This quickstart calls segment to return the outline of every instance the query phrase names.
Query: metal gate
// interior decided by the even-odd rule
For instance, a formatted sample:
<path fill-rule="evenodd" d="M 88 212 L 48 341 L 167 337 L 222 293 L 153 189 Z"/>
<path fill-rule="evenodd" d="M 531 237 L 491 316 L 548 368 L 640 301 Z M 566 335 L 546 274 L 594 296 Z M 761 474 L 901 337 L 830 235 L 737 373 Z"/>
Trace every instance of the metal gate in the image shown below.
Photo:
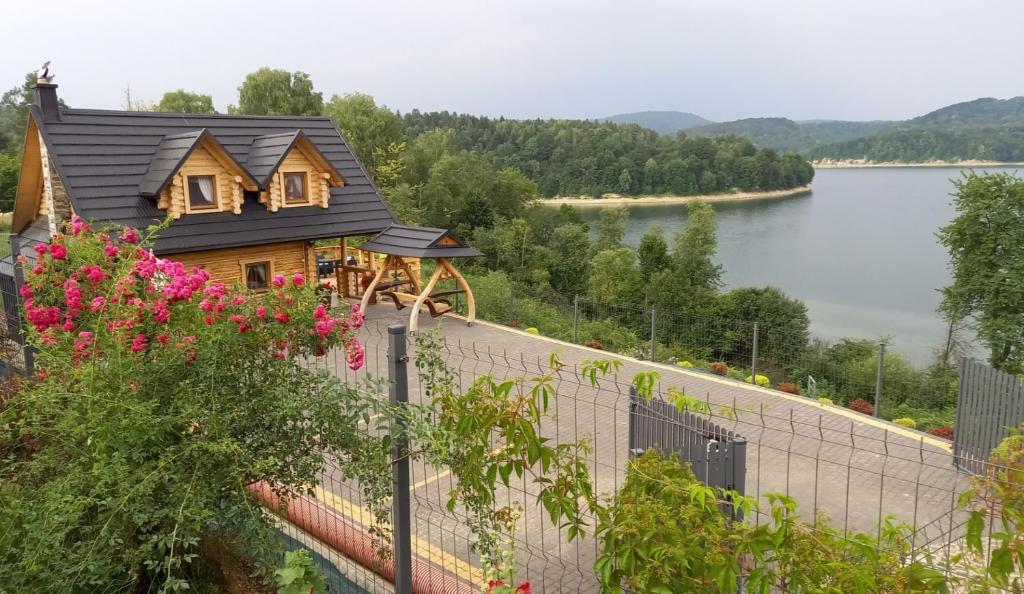
<path fill-rule="evenodd" d="M 701 416 L 690 412 L 679 411 L 675 406 L 656 396 L 650 400 L 640 397 L 631 388 L 630 395 L 629 446 L 631 455 L 637 455 L 653 447 L 665 455 L 678 455 L 681 462 L 689 463 L 696 477 L 709 486 L 736 491 L 743 495 L 745 491 L 746 454 L 746 439 L 718 426 Z"/>
<path fill-rule="evenodd" d="M 961 360 L 957 412 L 954 437 L 954 460 L 957 468 L 977 474 L 984 472 L 990 453 L 1009 433 L 1011 429 L 1019 427 L 1024 421 L 1024 383 L 1018 377 L 989 367 L 973 359 L 965 358 Z"/>

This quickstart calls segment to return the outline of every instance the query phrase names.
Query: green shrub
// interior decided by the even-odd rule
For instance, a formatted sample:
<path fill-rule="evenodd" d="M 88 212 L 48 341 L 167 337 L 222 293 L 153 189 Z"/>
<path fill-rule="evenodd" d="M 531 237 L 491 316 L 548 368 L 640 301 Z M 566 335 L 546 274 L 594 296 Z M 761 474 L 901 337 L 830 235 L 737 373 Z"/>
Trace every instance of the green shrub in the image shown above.
<path fill-rule="evenodd" d="M 894 424 L 912 429 L 917 429 L 917 424 L 915 420 L 911 418 L 907 417 L 900 417 L 902 418 L 897 418 L 892 421 Z"/>
<path fill-rule="evenodd" d="M 819 397 L 818 400 L 819 403 L 827 405 L 834 405 L 834 401 L 829 398 L 825 397 Z"/>
<path fill-rule="evenodd" d="M 323 594 L 327 593 L 326 581 L 318 571 L 313 559 L 307 550 L 303 549 L 285 552 L 284 566 L 276 570 L 274 575 L 279 594 Z"/>
<path fill-rule="evenodd" d="M 693 368 L 694 364 L 689 361 L 684 360 L 676 363 L 677 366 L 683 368 Z"/>
<path fill-rule="evenodd" d="M 747 383 L 755 383 L 757 386 L 766 387 L 770 386 L 770 381 L 768 377 L 760 374 L 758 374 L 754 376 L 747 375 L 743 380 Z"/>
<path fill-rule="evenodd" d="M 525 333 L 533 335 L 540 335 L 540 334 L 539 330 L 535 327 L 527 327 L 524 331 Z"/>

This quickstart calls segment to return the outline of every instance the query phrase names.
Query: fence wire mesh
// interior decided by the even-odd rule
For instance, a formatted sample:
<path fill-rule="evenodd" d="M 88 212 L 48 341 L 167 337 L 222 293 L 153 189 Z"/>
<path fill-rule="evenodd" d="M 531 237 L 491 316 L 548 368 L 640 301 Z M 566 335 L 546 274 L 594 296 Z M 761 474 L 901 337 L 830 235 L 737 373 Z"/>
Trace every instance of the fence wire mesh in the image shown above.
<path fill-rule="evenodd" d="M 949 572 L 946 562 L 962 551 L 967 514 L 958 507 L 958 497 L 971 486 L 971 476 L 956 470 L 948 443 L 930 436 L 882 423 L 844 409 L 684 370 L 674 373 L 663 368 L 654 398 L 668 399 L 670 385 L 704 402 L 706 407 L 690 424 L 712 423 L 747 439 L 745 492 L 764 502 L 766 493 L 783 493 L 797 500 L 801 516 L 813 525 L 826 520 L 836 529 L 879 536 L 883 520 L 890 516 L 912 528 L 913 557 Z M 547 355 L 555 350 L 570 365 L 557 374 L 557 399 L 538 431 L 559 443 L 587 438 L 593 446 L 587 460 L 597 493 L 608 499 L 623 485 L 629 462 L 630 381 L 634 373 L 650 367 L 627 359 L 618 373 L 592 384 L 580 374 L 580 363 L 596 356 L 592 351 L 486 326 L 467 327 L 456 318 L 443 322 L 443 356 L 464 390 L 485 375 L 498 380 L 535 377 L 548 371 Z M 540 592 L 599 592 L 601 587 L 592 567 L 602 547 L 591 535 L 569 543 L 564 530 L 552 525 L 536 501 L 537 487 L 524 478 L 496 491 L 495 506 L 520 506 L 524 513 L 514 537 L 518 575 Z M 411 499 L 413 556 L 472 588 L 486 584 L 479 558 L 473 553 L 465 509 L 448 510 L 448 498 L 456 485 L 450 471 L 417 459 L 412 462 Z M 310 365 L 333 373 L 346 382 L 387 375 L 387 325 L 407 319 L 386 306 L 372 307 L 360 336 L 367 351 L 366 366 L 357 373 L 347 369 L 343 353 L 332 353 Z M 358 487 L 327 471 L 317 497 L 356 525 L 368 520 Z M 410 366 L 410 403 L 424 403 L 426 389 Z M 340 551 L 326 551 L 325 556 L 340 566 L 348 562 Z M 744 519 L 757 525 L 772 520 L 762 511 Z M 415 342 L 409 342 L 410 356 L 417 357 Z M 581 307 L 563 301 L 559 307 Z"/>

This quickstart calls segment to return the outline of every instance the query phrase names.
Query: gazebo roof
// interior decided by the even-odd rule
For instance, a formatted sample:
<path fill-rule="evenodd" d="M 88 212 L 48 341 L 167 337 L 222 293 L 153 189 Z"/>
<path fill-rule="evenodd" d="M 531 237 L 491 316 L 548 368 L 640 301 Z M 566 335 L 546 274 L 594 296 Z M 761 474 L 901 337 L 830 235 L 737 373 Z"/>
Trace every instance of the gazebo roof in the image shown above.
<path fill-rule="evenodd" d="M 465 244 L 453 236 L 450 231 L 444 229 L 395 225 L 391 225 L 369 241 L 359 246 L 361 250 L 397 256 L 427 258 L 480 257 L 483 253 Z"/>

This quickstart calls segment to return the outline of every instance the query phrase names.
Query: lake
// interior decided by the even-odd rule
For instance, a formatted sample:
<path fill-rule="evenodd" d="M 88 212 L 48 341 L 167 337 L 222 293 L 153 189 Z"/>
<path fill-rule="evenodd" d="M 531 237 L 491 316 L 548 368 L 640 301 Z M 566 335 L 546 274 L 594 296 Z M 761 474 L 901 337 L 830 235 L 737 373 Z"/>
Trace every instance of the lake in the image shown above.
<path fill-rule="evenodd" d="M 889 335 L 893 347 L 918 364 L 928 363 L 944 338 L 944 324 L 935 311 L 940 299 L 939 291 L 950 279 L 945 248 L 936 240 L 935 232 L 956 214 L 951 205 L 952 179 L 961 175 L 958 168 L 818 169 L 809 195 L 776 200 L 715 203 L 718 244 L 717 262 L 723 266 L 727 288 L 773 285 L 808 304 L 812 334 L 832 341 L 841 337 L 877 338 Z M 661 223 L 669 243 L 686 220 L 686 205 L 631 205 L 626 241 L 635 247 L 650 224 Z M 597 220 L 601 208 L 587 207 L 581 209 L 587 221 Z M 990 167 L 976 171 L 1015 171 L 1015 168 Z"/>

